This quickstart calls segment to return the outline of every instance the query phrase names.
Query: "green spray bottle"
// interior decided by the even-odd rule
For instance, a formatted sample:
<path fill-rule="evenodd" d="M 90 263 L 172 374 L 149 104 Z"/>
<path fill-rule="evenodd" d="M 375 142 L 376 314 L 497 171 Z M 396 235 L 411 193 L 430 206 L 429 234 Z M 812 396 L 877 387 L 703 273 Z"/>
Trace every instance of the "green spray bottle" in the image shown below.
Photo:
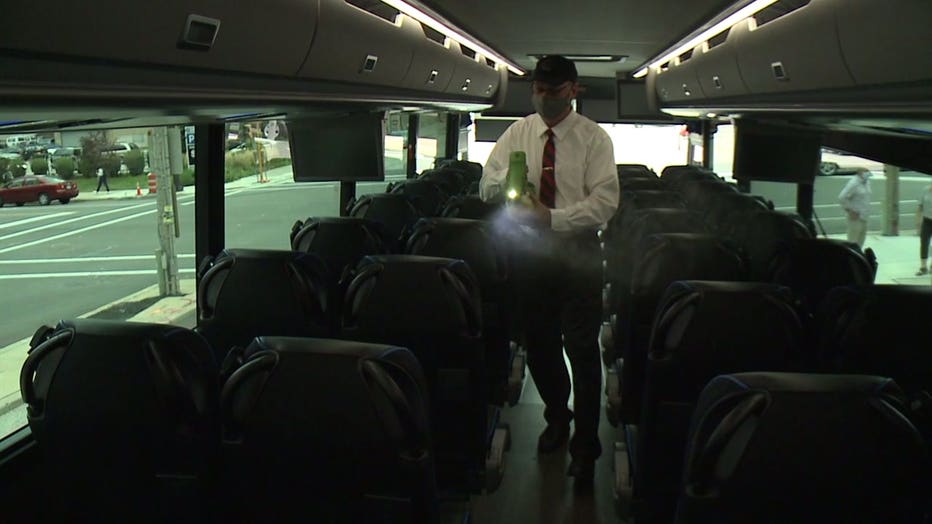
<path fill-rule="evenodd" d="M 527 194 L 528 188 L 528 180 L 527 176 L 528 170 L 526 155 L 525 151 L 514 151 L 510 153 L 509 166 L 506 177 L 506 185 L 505 194 L 508 200 L 514 201 Z"/>

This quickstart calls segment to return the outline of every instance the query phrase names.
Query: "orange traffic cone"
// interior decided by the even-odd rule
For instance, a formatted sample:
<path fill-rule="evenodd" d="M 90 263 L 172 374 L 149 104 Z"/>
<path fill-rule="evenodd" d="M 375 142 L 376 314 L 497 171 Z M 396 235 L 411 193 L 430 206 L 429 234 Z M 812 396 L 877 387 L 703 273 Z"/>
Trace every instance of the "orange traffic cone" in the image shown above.
<path fill-rule="evenodd" d="M 142 195 L 141 189 L 139 184 L 137 181 L 136 188 L 136 195 L 137 197 L 141 197 Z"/>

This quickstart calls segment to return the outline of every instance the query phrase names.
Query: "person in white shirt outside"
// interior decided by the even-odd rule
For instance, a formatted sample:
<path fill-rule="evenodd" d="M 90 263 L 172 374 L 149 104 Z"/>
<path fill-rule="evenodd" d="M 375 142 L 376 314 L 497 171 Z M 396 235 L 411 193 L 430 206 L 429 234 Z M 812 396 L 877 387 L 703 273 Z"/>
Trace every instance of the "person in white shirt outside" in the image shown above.
<path fill-rule="evenodd" d="M 915 276 L 920 276 L 928 274 L 928 258 L 930 239 L 932 239 L 932 183 L 924 191 L 918 200 L 917 218 L 920 240 L 920 268 Z"/>
<path fill-rule="evenodd" d="M 619 192 L 612 141 L 606 132 L 591 120 L 575 112 L 570 104 L 580 91 L 574 63 L 561 56 L 541 57 L 532 75 L 532 101 L 536 112 L 514 123 L 500 137 L 486 163 L 480 183 L 480 196 L 487 201 L 503 197 L 511 151 L 526 152 L 530 194 L 525 203 L 511 203 L 509 224 L 534 228 L 536 243 L 517 257 L 513 274 L 518 277 L 521 317 L 531 374 L 544 401 L 547 426 L 538 441 L 538 453 L 556 452 L 569 439 L 569 423 L 575 418 L 575 430 L 569 448 L 572 459 L 568 472 L 579 489 L 592 485 L 595 460 L 602 454 L 598 433 L 601 393 L 601 364 L 598 341 L 601 318 L 601 260 L 597 230 L 611 218 L 618 206 Z M 571 384 L 563 356 L 564 348 L 571 363 L 575 413 L 567 408 Z"/>
<path fill-rule="evenodd" d="M 847 240 L 863 247 L 866 238 L 866 234 L 870 212 L 871 189 L 869 180 L 872 175 L 870 171 L 862 167 L 849 181 L 840 193 L 838 199 L 847 216 Z"/>

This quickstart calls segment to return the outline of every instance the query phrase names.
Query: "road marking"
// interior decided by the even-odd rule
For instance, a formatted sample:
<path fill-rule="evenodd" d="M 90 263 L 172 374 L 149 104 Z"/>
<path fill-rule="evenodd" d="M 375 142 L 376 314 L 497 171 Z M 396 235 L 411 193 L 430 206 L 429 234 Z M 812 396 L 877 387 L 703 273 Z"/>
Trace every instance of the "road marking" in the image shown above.
<path fill-rule="evenodd" d="M 82 233 L 88 231 L 104 227 L 136 218 L 154 213 L 154 209 L 100 223 L 37 240 L 5 248 L 0 250 L 0 254 L 9 252 L 67 237 Z M 0 240 L 4 240 L 1 236 Z"/>
<path fill-rule="evenodd" d="M 33 259 L 0 260 L 0 265 L 35 264 L 69 263 L 92 262 L 128 261 L 141 260 L 151 260 L 155 257 L 154 253 L 151 255 L 131 255 L 103 257 L 87 257 L 65 258 Z M 178 254 L 178 258 L 194 258 L 195 254 Z"/>
<path fill-rule="evenodd" d="M 80 216 L 52 224 L 50 224 L 10 234 L 4 236 L 0 236 L 1 241 L 44 230 L 65 225 L 79 221 L 131 210 L 146 207 L 150 207 L 154 212 L 154 202 L 148 202 L 126 207 L 122 207 L 106 211 Z M 189 197 L 193 200 L 194 197 Z"/>
<path fill-rule="evenodd" d="M 117 270 L 115 271 L 100 271 L 78 272 L 44 273 L 13 274 L 11 275 L 0 275 L 0 280 L 36 279 L 47 278 L 68 278 L 81 277 L 100 276 L 104 277 L 119 276 L 157 275 L 158 270 Z M 181 268 L 178 273 L 195 273 L 196 269 Z"/>
<path fill-rule="evenodd" d="M 12 227 L 38 221 L 51 219 L 56 217 L 68 215 L 75 213 L 73 212 L 59 212 L 46 215 L 32 217 L 12 222 L 0 224 L 0 229 Z"/>

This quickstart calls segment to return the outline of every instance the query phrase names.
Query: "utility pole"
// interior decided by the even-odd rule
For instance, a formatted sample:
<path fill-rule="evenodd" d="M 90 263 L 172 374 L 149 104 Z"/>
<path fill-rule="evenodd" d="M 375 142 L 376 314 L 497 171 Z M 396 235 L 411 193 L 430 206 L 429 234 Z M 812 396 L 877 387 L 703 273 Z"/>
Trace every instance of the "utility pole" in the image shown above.
<path fill-rule="evenodd" d="M 885 236 L 898 236 L 899 232 L 899 167 L 886 164 L 884 165 L 885 183 L 885 199 L 883 203 L 883 227 L 882 234 Z"/>
<path fill-rule="evenodd" d="M 172 131 L 165 127 L 157 127 L 152 129 L 150 143 L 150 156 L 151 168 L 157 175 L 157 228 L 160 248 L 156 250 L 157 267 L 159 278 L 160 296 L 176 296 L 181 294 L 179 285 L 177 257 L 174 242 L 176 230 L 176 207 L 173 203 L 174 194 L 173 185 L 173 178 L 171 174 L 172 156 L 170 145 L 172 141 L 169 136 L 173 132 L 177 133 L 177 128 Z M 180 156 L 180 136 L 177 143 L 179 149 L 176 154 Z"/>

